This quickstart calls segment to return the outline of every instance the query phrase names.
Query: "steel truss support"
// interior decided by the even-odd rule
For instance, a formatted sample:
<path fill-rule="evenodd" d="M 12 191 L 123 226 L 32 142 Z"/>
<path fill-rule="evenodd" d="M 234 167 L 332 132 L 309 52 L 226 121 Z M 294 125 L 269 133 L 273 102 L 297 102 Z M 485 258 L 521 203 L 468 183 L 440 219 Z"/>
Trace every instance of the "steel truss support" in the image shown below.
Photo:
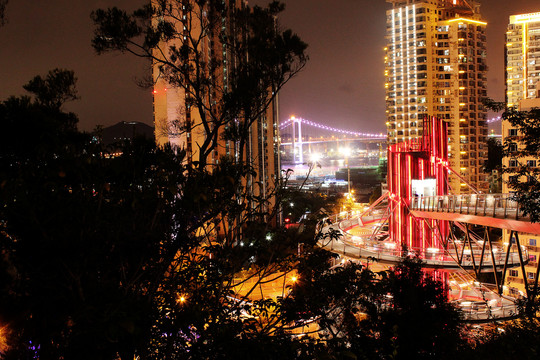
<path fill-rule="evenodd" d="M 473 269 L 477 278 L 480 271 L 480 269 L 477 270 L 475 257 L 474 253 L 474 249 L 472 243 L 469 230 L 469 224 L 466 224 L 466 234 L 467 242 L 469 246 L 471 253 L 471 255 L 470 255 L 473 265 Z M 463 250 L 464 251 L 465 249 L 465 245 L 464 243 Z"/>
<path fill-rule="evenodd" d="M 538 295 L 538 286 L 540 275 L 540 266 L 537 267 L 535 276 L 533 282 L 529 284 L 525 270 L 525 265 L 528 259 L 524 259 L 518 233 L 517 231 L 511 231 L 510 236 L 510 242 L 507 247 L 505 259 L 499 281 L 498 269 L 502 265 L 497 263 L 493 249 L 494 249 L 493 240 L 490 235 L 488 226 L 482 226 L 484 231 L 480 257 L 478 265 L 476 262 L 473 243 L 481 243 L 471 235 L 475 233 L 470 230 L 470 224 L 459 225 L 465 233 L 465 238 L 461 245 L 461 249 L 458 249 L 457 238 L 453 225 L 449 227 L 448 235 L 445 239 L 441 233 L 440 220 L 435 222 L 440 238 L 446 251 L 448 251 L 448 245 L 453 244 L 458 265 L 463 268 L 466 248 L 469 247 L 471 254 L 471 260 L 475 276 L 477 279 L 484 268 L 491 268 L 498 293 L 502 294 L 507 271 L 509 267 L 510 253 L 515 241 L 517 247 L 523 282 L 524 282 L 528 301 L 532 300 Z M 483 260 L 487 249 L 490 255 L 490 265 Z M 485 248 L 489 245 L 489 249 Z"/>
<path fill-rule="evenodd" d="M 495 256 L 493 250 L 493 246 L 491 237 L 489 235 L 489 231 L 487 227 L 485 227 L 485 240 L 487 237 L 487 239 L 489 243 L 491 257 L 494 277 L 497 288 L 497 289 L 501 288 L 499 286 L 499 282 L 497 274 L 497 270 Z M 485 245 L 485 241 L 484 239 L 484 243 Z"/>
<path fill-rule="evenodd" d="M 527 275 L 525 268 L 528 259 L 524 259 L 518 233 L 517 231 L 511 231 L 510 238 L 510 242 L 507 248 L 501 275 L 499 280 L 497 268 L 500 268 L 501 264 L 497 264 L 493 248 L 493 240 L 489 234 L 489 227 L 483 226 L 484 232 L 479 263 L 477 263 L 474 253 L 474 244 L 477 241 L 473 238 L 469 223 L 464 225 L 462 230 L 465 232 L 465 238 L 459 250 L 456 242 L 457 238 L 452 225 L 445 245 L 447 249 L 451 241 L 453 243 L 457 261 L 460 266 L 464 266 L 465 250 L 470 248 L 472 265 L 475 276 L 478 278 L 483 269 L 491 267 L 498 293 L 502 294 L 507 272 L 510 264 L 510 254 L 514 245 L 516 246 L 519 258 L 519 263 L 522 275 L 522 279 L 525 285 L 527 300 L 533 300 L 538 294 L 538 285 L 540 278 L 540 266 L 537 267 L 533 282 L 528 282 Z M 489 251 L 491 260 L 489 265 L 483 260 L 487 250 Z M 489 249 L 485 248 L 489 245 Z"/>
<path fill-rule="evenodd" d="M 456 254 L 456 258 L 458 262 L 459 265 L 461 265 L 461 260 L 462 260 L 459 253 L 458 252 L 458 248 L 456 245 L 456 238 L 453 227 L 451 226 L 450 225 L 449 239 L 446 243 L 448 244 L 451 238 L 451 240 Z"/>
<path fill-rule="evenodd" d="M 529 283 L 525 269 L 525 265 L 523 260 L 523 256 L 518 233 L 512 230 L 510 237 L 511 240 L 514 234 L 516 241 L 516 246 L 518 247 L 518 251 L 520 262 L 522 275 L 522 279 L 525 287 L 527 298 L 530 302 L 537 296 L 538 286 L 538 279 L 540 270 L 540 266 L 537 266 L 536 273 L 532 283 L 530 285 Z M 512 242 L 508 245 L 511 246 Z"/>
<path fill-rule="evenodd" d="M 502 284 L 498 285 L 499 294 L 502 294 L 505 277 L 507 268 L 507 264 L 510 251 L 513 245 L 515 239 L 515 244 L 517 247 L 519 257 L 521 273 L 522 273 L 522 279 L 526 292 L 527 299 L 531 301 L 537 296 L 538 290 L 538 285 L 540 269 L 540 266 L 537 267 L 536 273 L 533 282 L 530 284 L 528 281 L 527 274 L 525 270 L 525 262 L 523 258 L 523 253 L 522 251 L 518 233 L 517 231 L 511 231 L 510 236 L 507 252 L 505 264 L 501 278 L 501 283 Z"/>

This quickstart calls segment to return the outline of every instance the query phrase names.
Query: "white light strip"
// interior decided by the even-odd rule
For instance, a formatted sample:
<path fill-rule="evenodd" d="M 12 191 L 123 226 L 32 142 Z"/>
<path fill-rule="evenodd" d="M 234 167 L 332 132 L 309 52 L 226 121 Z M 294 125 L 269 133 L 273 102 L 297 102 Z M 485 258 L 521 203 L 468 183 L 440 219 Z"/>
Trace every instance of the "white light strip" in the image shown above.
<path fill-rule="evenodd" d="M 387 135 L 370 133 L 359 132 L 336 128 L 320 124 L 315 122 L 300 118 L 296 118 L 295 120 L 307 125 L 320 129 L 335 132 L 342 134 L 351 135 L 355 136 L 368 137 L 380 139 L 385 139 Z M 294 121 L 291 119 L 289 119 L 280 124 L 280 130 L 285 129 L 283 128 L 290 126 Z"/>
<path fill-rule="evenodd" d="M 300 118 L 296 119 L 303 123 L 307 125 L 313 126 L 321 129 L 326 130 L 347 134 L 352 134 L 356 135 L 357 134 L 363 136 L 370 136 L 377 137 L 381 136 L 380 134 L 366 133 L 351 131 L 343 129 L 339 129 L 320 124 L 315 122 Z M 278 128 L 282 129 L 291 125 L 293 121 L 292 119 L 288 119 L 280 124 Z M 486 120 L 487 124 L 492 123 L 502 120 L 502 116 L 499 116 Z"/>

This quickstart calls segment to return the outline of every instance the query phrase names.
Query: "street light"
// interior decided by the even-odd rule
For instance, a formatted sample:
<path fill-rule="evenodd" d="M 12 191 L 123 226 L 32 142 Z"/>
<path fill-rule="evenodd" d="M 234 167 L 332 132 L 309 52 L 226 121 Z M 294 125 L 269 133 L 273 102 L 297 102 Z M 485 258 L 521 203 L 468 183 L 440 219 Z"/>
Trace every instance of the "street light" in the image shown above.
<path fill-rule="evenodd" d="M 349 197 L 351 192 L 350 185 L 350 172 L 349 161 L 349 157 L 351 154 L 351 149 L 349 148 L 341 148 L 340 151 L 345 157 L 345 161 L 347 166 L 347 183 L 348 191 Z"/>
<path fill-rule="evenodd" d="M 322 156 L 321 155 L 320 153 L 311 153 L 311 161 L 312 163 L 316 163 L 320 161 Z"/>

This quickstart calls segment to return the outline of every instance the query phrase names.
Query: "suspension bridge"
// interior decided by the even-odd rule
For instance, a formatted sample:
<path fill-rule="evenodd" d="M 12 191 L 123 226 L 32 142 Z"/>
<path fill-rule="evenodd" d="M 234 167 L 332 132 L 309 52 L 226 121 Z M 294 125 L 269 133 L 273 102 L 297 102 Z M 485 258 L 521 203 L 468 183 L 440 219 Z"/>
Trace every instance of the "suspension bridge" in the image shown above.
<path fill-rule="evenodd" d="M 300 164 L 304 163 L 307 156 L 324 156 L 344 157 L 367 152 L 373 150 L 373 156 L 379 156 L 376 151 L 382 148 L 386 149 L 386 131 L 377 133 L 365 132 L 342 128 L 334 127 L 298 117 L 291 117 L 279 125 L 282 160 L 287 163 Z M 492 123 L 502 120 L 500 116 L 487 120 L 487 124 Z M 347 149 L 348 154 L 344 154 L 344 149 Z"/>
<path fill-rule="evenodd" d="M 280 124 L 281 154 L 282 162 L 290 164 L 302 164 L 316 157 L 342 158 L 346 156 L 357 156 L 361 154 L 368 157 L 370 150 L 374 152 L 373 156 L 379 156 L 378 150 L 381 146 L 386 149 L 386 133 L 369 133 L 334 127 L 301 118 L 292 117 Z M 348 154 L 344 154 L 344 149 L 347 149 Z"/>

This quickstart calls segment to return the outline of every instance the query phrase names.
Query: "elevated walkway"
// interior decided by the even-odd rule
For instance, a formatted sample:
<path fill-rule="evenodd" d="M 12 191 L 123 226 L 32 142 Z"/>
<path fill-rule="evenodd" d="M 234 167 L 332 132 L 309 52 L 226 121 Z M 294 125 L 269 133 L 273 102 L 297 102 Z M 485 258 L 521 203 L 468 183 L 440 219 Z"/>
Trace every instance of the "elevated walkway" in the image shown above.
<path fill-rule="evenodd" d="M 514 298 L 500 295 L 485 286 L 470 279 L 460 280 L 454 276 L 457 280 L 450 281 L 449 298 L 461 313 L 462 321 L 472 323 L 482 323 L 516 318 L 519 313 L 519 308 Z M 396 249 L 388 242 L 365 244 L 359 246 L 361 242 L 367 240 L 370 236 L 355 236 L 342 232 L 338 224 L 325 227 L 324 232 L 337 231 L 343 234 L 343 238 L 333 240 L 323 239 L 318 242 L 320 246 L 339 255 L 344 259 L 355 262 L 360 261 L 364 263 L 375 262 L 388 265 L 395 265 L 407 255 L 401 250 Z M 423 258 L 424 268 L 447 269 L 451 271 L 458 271 L 467 268 L 472 269 L 472 262 L 462 264 L 461 267 L 452 257 L 432 253 L 431 258 Z M 343 220 L 349 224 L 351 220 Z"/>
<path fill-rule="evenodd" d="M 511 194 L 473 194 L 471 195 L 452 195 L 420 197 L 414 197 L 410 199 L 410 211 L 413 216 L 420 218 L 432 219 L 459 222 L 504 229 L 526 233 L 540 235 L 540 223 L 531 223 L 529 217 L 524 215 L 524 213 L 517 202 L 513 201 Z"/>
<path fill-rule="evenodd" d="M 470 270 L 477 268 L 481 258 L 483 263 L 482 272 L 489 272 L 493 271 L 491 252 L 482 252 L 481 249 L 469 250 L 465 257 L 459 261 L 452 253 L 462 251 L 452 249 L 442 250 L 434 248 L 410 248 L 406 250 L 402 249 L 394 242 L 376 240 L 381 237 L 373 237 L 372 232 L 367 230 L 363 235 L 355 235 L 350 232 L 361 225 L 363 221 L 358 218 L 350 218 L 323 229 L 324 234 L 332 230 L 337 231 L 343 236 L 338 240 L 321 240 L 319 245 L 337 254 L 359 261 L 376 261 L 380 263 L 391 265 L 399 263 L 406 255 L 415 255 L 422 259 L 425 268 L 455 270 L 459 269 Z M 496 270 L 502 270 L 505 265 L 509 268 L 520 266 L 519 254 L 515 252 L 509 253 L 507 258 L 503 248 L 494 246 L 493 254 Z"/>

